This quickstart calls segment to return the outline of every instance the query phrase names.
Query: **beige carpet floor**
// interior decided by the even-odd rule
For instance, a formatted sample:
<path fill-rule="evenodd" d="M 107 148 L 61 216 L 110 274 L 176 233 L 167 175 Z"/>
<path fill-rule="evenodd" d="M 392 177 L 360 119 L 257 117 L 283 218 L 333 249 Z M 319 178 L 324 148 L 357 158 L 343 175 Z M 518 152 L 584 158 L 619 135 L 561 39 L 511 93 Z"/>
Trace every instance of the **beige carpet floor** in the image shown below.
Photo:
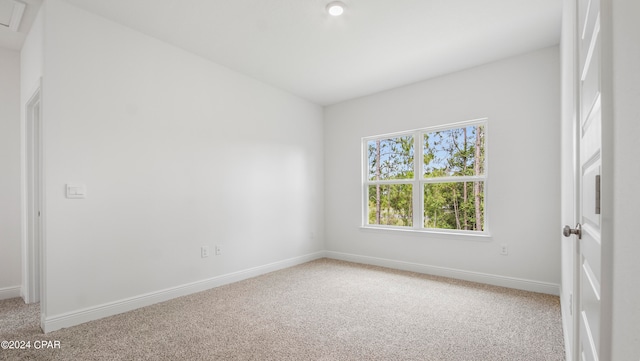
<path fill-rule="evenodd" d="M 558 297 L 333 260 L 323 259 L 240 282 L 43 335 L 38 325 L 38 305 L 24 305 L 21 299 L 0 300 L 0 340 L 38 341 L 43 340 L 60 341 L 60 349 L 0 350 L 0 360 L 454 360 L 527 361 L 540 360 L 559 361 L 565 359 Z"/>

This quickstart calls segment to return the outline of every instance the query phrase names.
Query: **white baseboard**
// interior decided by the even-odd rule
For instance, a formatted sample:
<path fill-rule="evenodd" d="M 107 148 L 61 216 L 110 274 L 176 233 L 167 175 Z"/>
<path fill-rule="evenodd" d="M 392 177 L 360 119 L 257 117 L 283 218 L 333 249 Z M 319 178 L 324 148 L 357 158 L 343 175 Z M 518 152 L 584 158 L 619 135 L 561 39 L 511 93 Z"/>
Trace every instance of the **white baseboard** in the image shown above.
<path fill-rule="evenodd" d="M 329 251 L 326 251 L 326 257 L 334 259 L 384 267 L 432 275 L 452 278 L 487 284 L 528 291 L 549 294 L 558 296 L 560 291 L 558 284 L 549 283 L 517 278 L 482 273 L 429 265 L 373 257 Z"/>
<path fill-rule="evenodd" d="M 15 287 L 10 287 L 0 288 L 0 300 L 3 300 L 12 298 L 21 297 L 21 286 L 13 286 Z"/>
<path fill-rule="evenodd" d="M 288 259 L 264 265 L 207 279 L 129 298 L 63 314 L 46 317 L 44 321 L 43 329 L 45 333 L 114 315 L 130 311 L 157 303 L 199 292 L 261 275 L 326 257 L 326 253 L 323 251 Z"/>
<path fill-rule="evenodd" d="M 559 285 L 555 284 L 468 271 L 366 256 L 329 251 L 322 251 L 284 260 L 260 266 L 162 290 L 58 315 L 46 317 L 43 324 L 43 329 L 45 333 L 133 310 L 168 300 L 251 278 L 325 257 L 335 259 L 427 274 L 447 277 L 517 289 L 555 295 L 559 295 Z M 0 289 L 0 300 L 4 294 L 13 297 L 20 297 L 20 287 Z"/>

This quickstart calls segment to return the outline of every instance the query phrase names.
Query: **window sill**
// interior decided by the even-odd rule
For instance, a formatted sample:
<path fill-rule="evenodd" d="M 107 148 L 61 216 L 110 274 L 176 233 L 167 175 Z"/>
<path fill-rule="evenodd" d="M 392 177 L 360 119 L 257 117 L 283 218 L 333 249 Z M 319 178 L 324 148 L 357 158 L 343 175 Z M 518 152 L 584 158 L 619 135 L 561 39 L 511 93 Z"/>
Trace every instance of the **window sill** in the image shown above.
<path fill-rule="evenodd" d="M 427 229 L 409 229 L 397 227 L 389 227 L 367 226 L 359 226 L 362 231 L 381 233 L 391 233 L 413 235 L 423 235 L 426 237 L 431 236 L 441 238 L 447 238 L 464 240 L 485 241 L 492 241 L 492 237 L 490 233 L 486 232 L 475 232 L 443 231 Z"/>

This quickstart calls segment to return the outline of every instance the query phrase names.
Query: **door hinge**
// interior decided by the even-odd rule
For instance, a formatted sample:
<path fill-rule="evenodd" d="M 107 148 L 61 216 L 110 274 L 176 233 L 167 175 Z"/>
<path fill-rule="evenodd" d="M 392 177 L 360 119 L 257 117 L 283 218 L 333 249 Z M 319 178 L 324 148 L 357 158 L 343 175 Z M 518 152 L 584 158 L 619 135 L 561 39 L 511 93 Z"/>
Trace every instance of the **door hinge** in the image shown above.
<path fill-rule="evenodd" d="M 601 215 L 601 188 L 600 183 L 601 185 L 600 179 L 600 175 L 596 175 L 595 184 L 595 214 L 599 215 L 600 213 Z"/>

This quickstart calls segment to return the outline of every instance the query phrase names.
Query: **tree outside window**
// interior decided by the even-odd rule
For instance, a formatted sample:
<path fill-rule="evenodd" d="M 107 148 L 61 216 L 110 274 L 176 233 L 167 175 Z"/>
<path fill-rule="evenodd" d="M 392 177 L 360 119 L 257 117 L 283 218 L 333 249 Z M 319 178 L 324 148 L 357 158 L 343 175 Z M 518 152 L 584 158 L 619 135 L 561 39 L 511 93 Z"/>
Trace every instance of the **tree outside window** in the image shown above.
<path fill-rule="evenodd" d="M 467 232 L 485 232 L 485 196 L 487 184 L 486 120 L 482 120 L 455 124 L 437 128 L 427 128 L 395 135 L 364 138 L 363 145 L 366 149 L 365 180 L 366 208 L 365 225 L 417 229 L 451 230 Z"/>

